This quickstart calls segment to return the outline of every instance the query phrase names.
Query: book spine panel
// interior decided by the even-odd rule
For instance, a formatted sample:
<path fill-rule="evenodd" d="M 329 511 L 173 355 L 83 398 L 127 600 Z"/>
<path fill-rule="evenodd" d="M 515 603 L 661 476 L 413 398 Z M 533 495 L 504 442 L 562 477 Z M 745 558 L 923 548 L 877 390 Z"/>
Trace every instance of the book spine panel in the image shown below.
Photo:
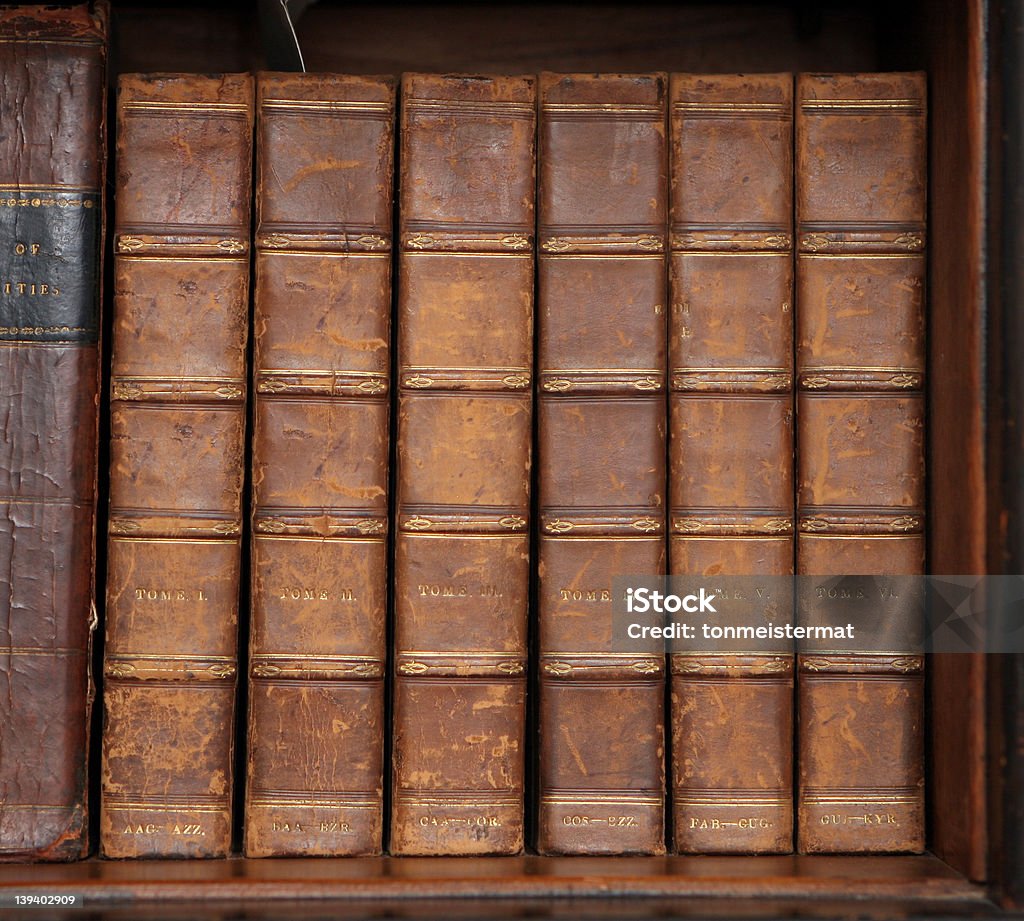
<path fill-rule="evenodd" d="M 102 3 L 67 7 L 0 10 L 0 121 L 10 129 L 0 132 L 0 399 L 4 408 L 3 436 L 0 440 L 0 704 L 0 861 L 75 860 L 87 853 L 87 758 L 92 689 L 90 666 L 91 632 L 95 625 L 94 580 L 105 155 L 105 101 L 108 7 Z"/>
<path fill-rule="evenodd" d="M 111 474 L 108 555 L 100 842 L 105 857 L 222 857 L 230 851 L 233 744 L 242 523 L 241 508 L 246 420 L 246 347 L 248 331 L 249 216 L 253 97 L 249 76 L 124 75 L 118 84 L 113 349 L 111 383 Z"/>
<path fill-rule="evenodd" d="M 397 498 L 396 503 L 392 854 L 516 854 L 523 848 L 526 642 L 529 575 L 529 499 L 532 404 L 535 81 L 530 77 L 405 76 L 402 89 L 398 328 Z"/>
<path fill-rule="evenodd" d="M 672 164 L 670 362 L 670 564 L 672 573 L 705 579 L 789 575 L 793 572 L 793 350 L 792 185 L 793 91 L 790 74 L 706 76 L 674 74 L 671 92 Z M 793 650 L 783 647 L 742 655 L 690 652 L 674 655 L 671 664 L 673 844 L 679 853 L 785 853 L 792 850 Z M 755 611 L 746 606 L 736 615 L 774 621 L 792 616 L 771 602 Z"/>
<path fill-rule="evenodd" d="M 798 81 L 796 158 L 797 191 L 798 573 L 806 575 L 911 575 L 924 573 L 924 453 L 925 75 L 912 74 L 802 75 Z M 805 853 L 920 852 L 924 847 L 923 657 L 903 649 L 879 649 L 866 654 L 802 654 L 799 659 L 798 848 Z M 879 609 L 895 623 L 913 615 L 898 596 L 879 597 Z"/>
<path fill-rule="evenodd" d="M 617 575 L 659 575 L 665 572 L 665 341 L 667 193 L 666 82 L 665 75 L 609 76 L 544 74 L 540 93 L 538 454 L 539 458 L 539 782 L 538 851 L 547 854 L 664 854 L 664 656 L 615 651 L 612 630 L 612 579 Z"/>
<path fill-rule="evenodd" d="M 252 566 L 248 767 L 244 848 L 247 856 L 379 854 L 382 847 L 387 514 L 390 366 L 391 218 L 395 90 L 391 82 L 374 78 L 270 74 L 257 78 L 257 177 Z"/>

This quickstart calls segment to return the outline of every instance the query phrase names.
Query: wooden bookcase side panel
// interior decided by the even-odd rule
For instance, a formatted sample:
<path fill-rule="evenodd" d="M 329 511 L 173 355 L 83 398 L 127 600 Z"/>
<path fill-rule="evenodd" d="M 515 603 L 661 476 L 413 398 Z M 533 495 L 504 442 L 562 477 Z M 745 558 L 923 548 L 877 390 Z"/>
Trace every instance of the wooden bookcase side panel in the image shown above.
<path fill-rule="evenodd" d="M 929 317 L 928 438 L 929 572 L 936 574 L 980 574 L 986 572 L 985 385 L 985 310 L 984 279 L 986 92 L 986 9 L 983 0 L 942 0 L 926 22 L 923 65 L 929 73 Z M 986 656 L 937 655 L 929 657 L 929 841 L 932 851 L 973 880 L 988 876 L 986 802 Z"/>

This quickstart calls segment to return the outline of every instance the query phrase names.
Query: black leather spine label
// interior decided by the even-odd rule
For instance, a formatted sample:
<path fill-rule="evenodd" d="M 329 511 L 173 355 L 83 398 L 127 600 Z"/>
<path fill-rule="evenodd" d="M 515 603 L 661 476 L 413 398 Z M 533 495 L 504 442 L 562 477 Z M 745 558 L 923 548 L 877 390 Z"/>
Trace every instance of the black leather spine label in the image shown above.
<path fill-rule="evenodd" d="M 99 193 L 40 188 L 0 187 L 0 340 L 68 342 L 95 342 L 98 336 L 100 242 L 102 219 Z"/>

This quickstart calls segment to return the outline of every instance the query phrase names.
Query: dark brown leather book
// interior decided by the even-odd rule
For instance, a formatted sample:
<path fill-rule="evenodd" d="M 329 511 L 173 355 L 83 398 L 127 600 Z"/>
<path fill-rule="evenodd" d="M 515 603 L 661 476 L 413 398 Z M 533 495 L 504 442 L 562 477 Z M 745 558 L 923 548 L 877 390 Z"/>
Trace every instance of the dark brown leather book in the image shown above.
<path fill-rule="evenodd" d="M 668 170 L 666 131 L 666 75 L 542 75 L 540 83 L 538 241 L 539 734 L 538 851 L 548 854 L 659 854 L 664 852 L 664 656 L 614 651 L 611 582 L 616 575 L 659 575 L 665 572 L 665 331 Z"/>
<path fill-rule="evenodd" d="M 89 663 L 90 633 L 95 623 L 94 588 L 101 264 L 103 242 L 107 5 L 101 4 L 0 9 L 0 404 L 4 407 L 0 447 L 0 809 L 0 860 L 74 860 L 87 851 L 86 765 L 92 690 Z"/>
<path fill-rule="evenodd" d="M 399 210 L 397 492 L 396 500 L 393 793 L 390 849 L 393 854 L 516 854 L 523 846 L 525 709 L 529 564 L 529 501 L 532 403 L 535 80 L 531 77 L 405 75 L 402 82 Z"/>
<path fill-rule="evenodd" d="M 793 575 L 793 343 L 792 194 L 793 80 L 790 74 L 707 76 L 673 74 L 671 89 L 672 144 L 670 370 L 670 565 L 672 573 L 706 580 Z M 675 849 L 681 853 L 783 853 L 792 850 L 793 647 L 772 651 L 761 645 L 746 651 L 689 651 L 671 657 L 672 799 Z M 792 619 L 792 607 L 779 610 L 779 584 L 768 581 L 759 610 L 744 606 L 741 616 L 774 621 Z"/>
<path fill-rule="evenodd" d="M 385 642 L 392 196 L 395 87 L 390 78 L 297 74 L 260 74 L 257 79 L 254 428 L 252 494 L 253 506 L 248 761 L 244 848 L 247 856 L 377 854 L 382 848 Z"/>
<path fill-rule="evenodd" d="M 241 554 L 241 505 L 244 461 L 250 193 L 253 104 L 252 79 L 246 75 L 124 75 L 118 85 L 114 249 L 114 320 L 111 386 L 111 459 L 100 846 L 108 857 L 208 857 L 225 855 L 230 849 L 233 734 L 237 661 L 237 619 Z"/>
<path fill-rule="evenodd" d="M 919 73 L 851 75 L 801 75 L 798 80 L 796 129 L 798 469 L 798 573 L 808 575 L 908 576 L 924 572 L 924 434 L 925 76 Z M 853 654 L 800 655 L 798 665 L 798 849 L 803 852 L 920 852 L 924 845 L 923 657 L 896 648 Z M 908 616 L 899 597 L 878 598 L 878 611 L 891 620 Z"/>

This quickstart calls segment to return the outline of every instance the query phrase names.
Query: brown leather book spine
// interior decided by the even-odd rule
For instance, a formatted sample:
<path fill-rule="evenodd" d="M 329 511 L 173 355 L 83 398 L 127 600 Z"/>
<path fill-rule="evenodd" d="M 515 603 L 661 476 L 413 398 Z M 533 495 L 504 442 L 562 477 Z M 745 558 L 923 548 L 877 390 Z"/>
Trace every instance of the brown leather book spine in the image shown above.
<path fill-rule="evenodd" d="M 244 461 L 253 89 L 249 75 L 123 75 L 118 85 L 114 249 L 114 319 L 111 384 L 111 455 L 100 842 L 107 857 L 209 857 L 226 855 L 230 849 L 233 746 Z"/>
<path fill-rule="evenodd" d="M 539 732 L 538 851 L 547 854 L 664 854 L 665 656 L 615 652 L 612 617 L 613 578 L 618 575 L 665 573 L 666 257 L 668 170 L 665 75 L 544 75 L 540 77 L 538 243 Z"/>
<path fill-rule="evenodd" d="M 392 201 L 395 89 L 391 79 L 326 75 L 260 74 L 257 79 L 255 331 L 252 559 L 248 763 L 244 848 L 247 856 L 378 854 L 382 848 L 387 505 Z"/>
<path fill-rule="evenodd" d="M 910 575 L 924 573 L 924 445 L 925 77 L 919 73 L 855 75 L 802 75 L 798 78 L 796 162 L 797 196 L 798 573 L 805 575 Z M 897 649 L 798 657 L 798 847 L 801 852 L 920 852 L 924 847 L 923 657 Z M 899 598 L 878 598 L 887 618 L 908 617 Z"/>
<path fill-rule="evenodd" d="M 523 848 L 525 707 L 529 570 L 529 492 L 531 455 L 536 91 L 534 77 L 405 75 L 402 83 L 399 212 L 397 497 L 396 501 L 393 794 L 390 849 L 393 854 L 515 854 Z"/>
<path fill-rule="evenodd" d="M 670 565 L 672 573 L 704 579 L 793 575 L 793 333 L 792 198 L 793 80 L 790 74 L 704 76 L 673 74 L 671 89 L 672 149 L 670 367 Z M 784 645 L 774 651 L 761 647 L 725 654 L 689 651 L 671 657 L 672 799 L 675 850 L 681 853 L 784 853 L 792 850 L 793 650 Z M 741 616 L 790 621 L 793 609 L 777 609 L 779 583 L 767 582 L 763 610 L 744 608 Z"/>
<path fill-rule="evenodd" d="M 103 242 L 107 4 L 10 9 L 0 10 L 0 404 L 4 407 L 0 447 L 0 839 L 0 861 L 74 860 L 87 852 L 86 768 L 92 689 L 89 661 L 91 631 L 95 623 L 94 588 L 100 316 Z"/>

